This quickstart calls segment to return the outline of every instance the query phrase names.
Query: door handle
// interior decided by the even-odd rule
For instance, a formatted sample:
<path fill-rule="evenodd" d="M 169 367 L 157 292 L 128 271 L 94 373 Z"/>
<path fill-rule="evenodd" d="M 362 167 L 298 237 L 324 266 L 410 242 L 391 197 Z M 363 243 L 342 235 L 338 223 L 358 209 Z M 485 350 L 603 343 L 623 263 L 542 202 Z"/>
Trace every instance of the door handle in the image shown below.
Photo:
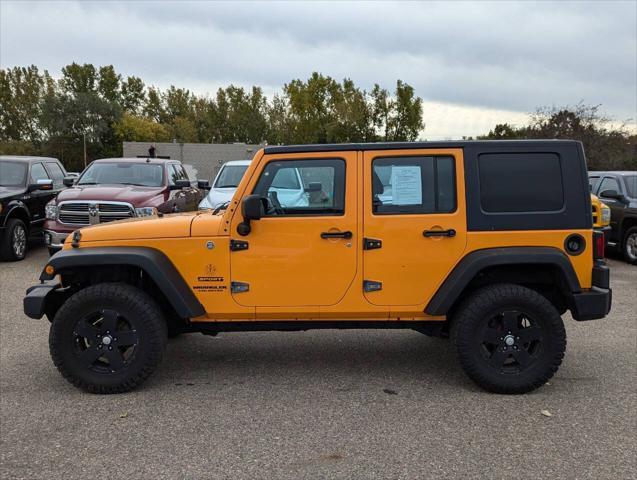
<path fill-rule="evenodd" d="M 343 232 L 322 232 L 320 235 L 322 239 L 340 238 L 347 239 L 351 239 L 353 235 L 351 231 L 345 231 Z"/>
<path fill-rule="evenodd" d="M 428 238 L 431 237 L 455 237 L 456 235 L 456 230 L 452 229 L 447 229 L 449 230 L 427 230 L 423 231 L 423 236 Z"/>

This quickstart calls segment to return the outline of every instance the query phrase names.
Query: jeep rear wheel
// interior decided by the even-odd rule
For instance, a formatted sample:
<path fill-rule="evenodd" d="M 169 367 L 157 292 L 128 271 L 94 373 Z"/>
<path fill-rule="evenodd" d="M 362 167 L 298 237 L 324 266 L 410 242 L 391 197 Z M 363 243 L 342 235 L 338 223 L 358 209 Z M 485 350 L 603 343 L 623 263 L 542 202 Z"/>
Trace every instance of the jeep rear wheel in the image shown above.
<path fill-rule="evenodd" d="M 57 368 L 67 380 L 77 387 L 92 393 L 118 393 L 131 390 L 145 381 L 160 362 L 166 345 L 167 334 L 165 321 L 156 303 L 144 292 L 130 285 L 115 283 L 105 283 L 88 287 L 71 296 L 58 311 L 52 323 L 49 340 L 51 356 Z"/>
<path fill-rule="evenodd" d="M 529 392 L 543 385 L 554 375 L 562 361 L 566 345 L 566 335 L 563 322 L 556 308 L 544 297 L 533 290 L 514 284 L 500 284 L 483 288 L 477 291 L 461 305 L 452 320 L 452 338 L 462 366 L 469 377 L 482 388 L 497 393 L 513 394 Z"/>

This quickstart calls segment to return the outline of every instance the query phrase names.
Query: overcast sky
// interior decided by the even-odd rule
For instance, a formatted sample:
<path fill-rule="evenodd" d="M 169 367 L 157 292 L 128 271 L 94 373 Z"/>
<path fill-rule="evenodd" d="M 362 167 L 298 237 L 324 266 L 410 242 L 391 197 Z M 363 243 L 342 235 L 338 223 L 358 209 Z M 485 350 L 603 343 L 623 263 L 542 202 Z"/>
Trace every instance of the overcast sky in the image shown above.
<path fill-rule="evenodd" d="M 398 78 L 408 82 L 424 100 L 426 127 L 422 138 L 437 139 L 484 133 L 497 122 L 524 123 L 527 113 L 542 105 L 571 105 L 581 101 L 601 105 L 605 112 L 619 121 L 637 118 L 637 2 L 484 2 L 408 3 L 386 2 L 286 2 L 124 2 L 19 2 L 0 0 L 0 63 L 3 68 L 35 64 L 57 77 L 62 66 L 72 62 L 114 65 L 119 74 L 140 76 L 148 83 L 164 88 L 172 84 L 200 93 L 213 93 L 219 87 L 232 83 L 245 86 L 260 85 L 270 95 L 294 78 L 306 79 L 314 70 L 339 79 L 350 78 L 359 86 L 369 90 L 375 82 L 391 90 Z"/>

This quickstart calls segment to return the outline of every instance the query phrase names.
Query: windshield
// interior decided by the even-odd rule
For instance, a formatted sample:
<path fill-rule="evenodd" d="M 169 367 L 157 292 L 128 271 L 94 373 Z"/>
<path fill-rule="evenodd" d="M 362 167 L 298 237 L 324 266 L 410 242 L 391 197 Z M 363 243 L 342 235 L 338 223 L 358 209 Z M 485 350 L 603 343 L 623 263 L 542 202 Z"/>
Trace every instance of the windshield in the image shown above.
<path fill-rule="evenodd" d="M 158 187 L 163 185 L 163 166 L 158 164 L 136 163 L 94 163 L 83 173 L 76 185 L 104 184 L 122 184 L 152 187 Z"/>
<path fill-rule="evenodd" d="M 25 186 L 27 171 L 27 164 L 22 162 L 0 161 L 0 186 L 11 187 Z"/>
<path fill-rule="evenodd" d="M 239 184 L 244 174 L 248 167 L 248 165 L 228 165 L 223 167 L 220 173 L 215 182 L 214 188 L 236 188 Z"/>
<path fill-rule="evenodd" d="M 637 175 L 628 175 L 630 176 L 625 176 L 624 179 L 626 184 L 628 196 L 632 198 L 637 198 Z"/>

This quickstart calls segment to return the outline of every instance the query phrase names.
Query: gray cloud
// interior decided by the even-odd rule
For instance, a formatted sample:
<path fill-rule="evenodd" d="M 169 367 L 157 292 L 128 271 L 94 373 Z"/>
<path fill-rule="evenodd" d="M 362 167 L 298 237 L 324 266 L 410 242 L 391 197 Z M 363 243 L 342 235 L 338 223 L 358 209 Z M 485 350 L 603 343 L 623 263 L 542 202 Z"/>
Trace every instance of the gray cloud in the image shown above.
<path fill-rule="evenodd" d="M 268 91 L 275 91 L 292 78 L 305 78 L 314 70 L 339 78 L 349 77 L 366 89 L 377 83 L 390 88 L 399 77 L 414 86 L 421 97 L 439 102 L 516 111 L 532 111 L 536 106 L 572 104 L 582 101 L 603 104 L 604 110 L 619 120 L 637 116 L 637 4 L 633 2 L 532 3 L 525 2 L 371 3 L 172 2 L 2 3 L 0 58 L 3 67 L 35 63 L 57 73 L 60 67 L 72 61 L 111 64 L 124 74 L 135 74 L 159 86 L 174 84 L 212 93 L 216 87 L 230 83 L 264 86 Z"/>

